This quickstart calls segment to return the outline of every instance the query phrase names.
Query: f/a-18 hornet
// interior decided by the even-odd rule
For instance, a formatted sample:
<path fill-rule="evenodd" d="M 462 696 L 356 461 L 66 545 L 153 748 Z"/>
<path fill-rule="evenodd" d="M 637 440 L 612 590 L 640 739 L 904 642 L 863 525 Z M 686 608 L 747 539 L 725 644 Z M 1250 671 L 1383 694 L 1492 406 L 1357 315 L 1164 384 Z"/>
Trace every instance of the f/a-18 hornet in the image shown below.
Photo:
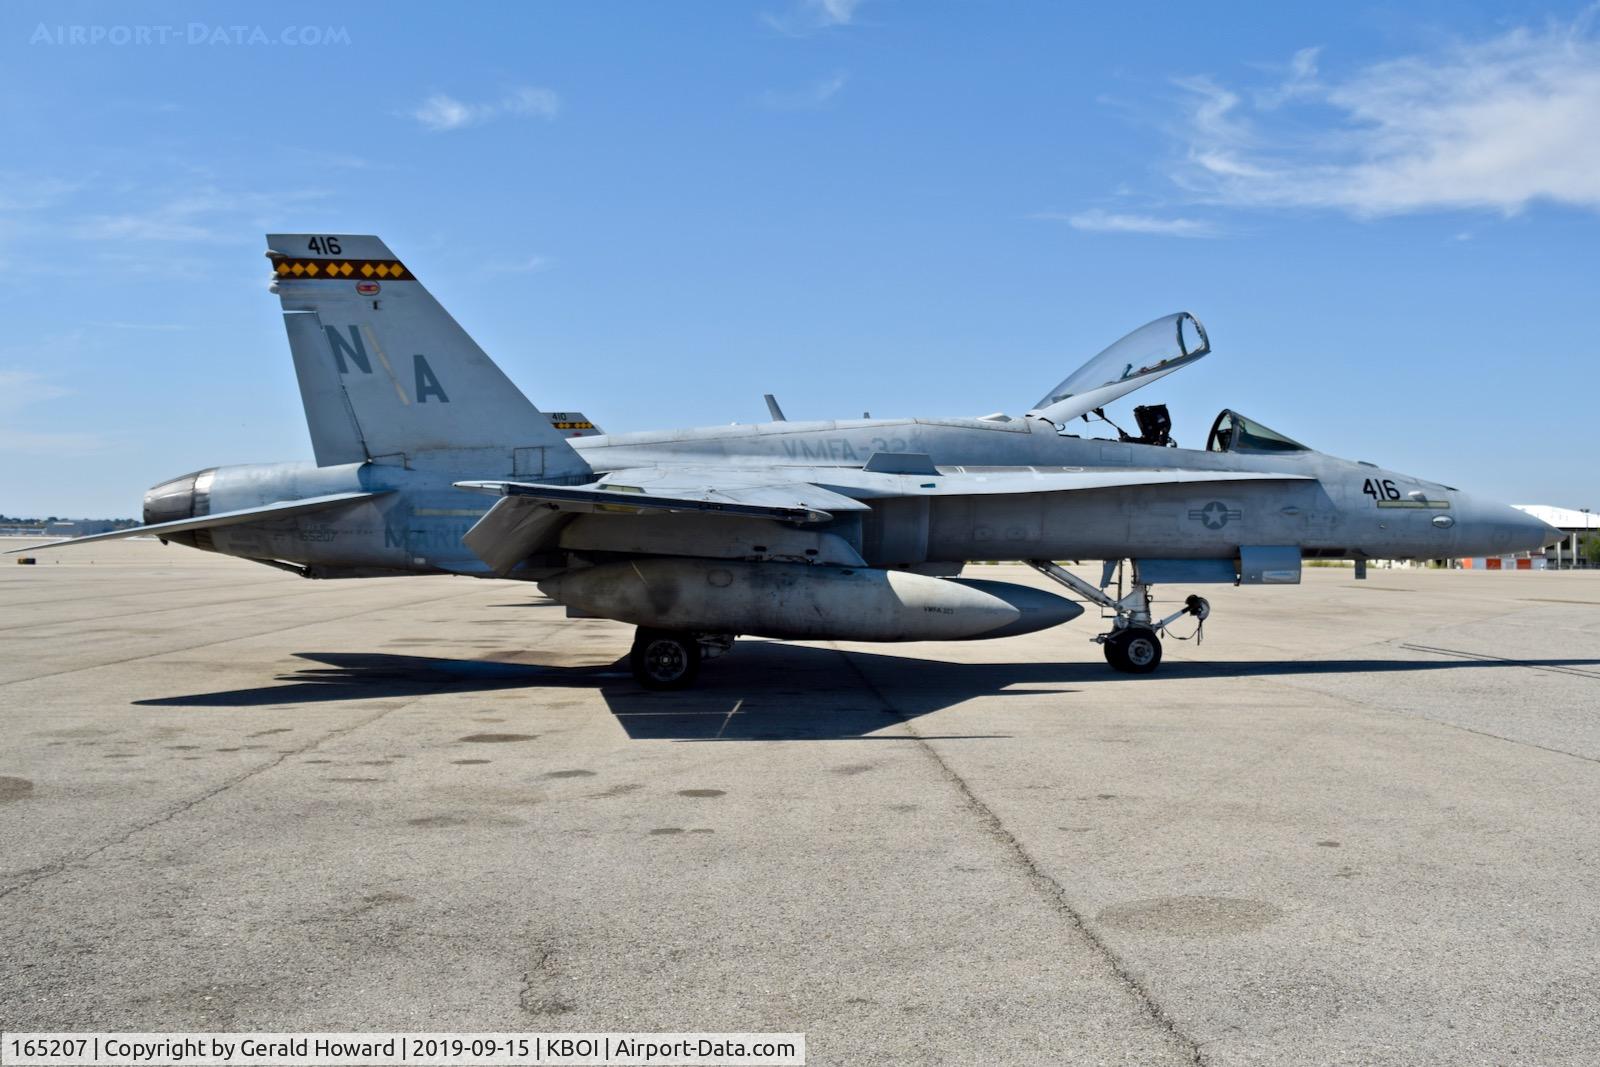
<path fill-rule="evenodd" d="M 1113 401 L 1202 358 L 1211 348 L 1202 326 L 1184 312 L 1142 326 L 1086 363 L 1020 417 L 863 419 L 790 423 L 770 397 L 771 423 L 604 435 L 578 413 L 540 413 L 377 236 L 268 235 L 268 251 L 316 461 L 208 468 L 160 483 L 144 495 L 143 526 L 61 542 L 64 546 L 139 534 L 280 567 L 309 578 L 444 574 L 533 581 L 573 617 L 600 617 L 636 625 L 630 667 L 645 687 L 682 688 L 738 635 L 889 642 L 997 638 L 1051 627 L 1083 614 L 1081 603 L 1029 586 L 957 577 L 969 560 L 1021 560 L 1100 610 L 1110 629 L 1096 637 L 1113 669 L 1142 674 L 1159 666 L 1164 628 L 1187 616 L 1203 624 L 1210 606 L 1196 595 L 1165 618 L 1152 613 L 1153 584 L 1298 584 L 1303 559 L 1355 559 L 1359 578 L 1367 558 L 1438 558 L 1537 550 L 1560 533 L 1524 513 L 1415 476 L 1322 454 L 1231 409 L 1217 416 L 1203 451 L 1174 447 L 1164 406 L 1136 408 L 1138 433 L 1097 440 L 1066 432 Z M 1106 560 L 1098 585 L 1060 567 L 1054 560 Z"/>

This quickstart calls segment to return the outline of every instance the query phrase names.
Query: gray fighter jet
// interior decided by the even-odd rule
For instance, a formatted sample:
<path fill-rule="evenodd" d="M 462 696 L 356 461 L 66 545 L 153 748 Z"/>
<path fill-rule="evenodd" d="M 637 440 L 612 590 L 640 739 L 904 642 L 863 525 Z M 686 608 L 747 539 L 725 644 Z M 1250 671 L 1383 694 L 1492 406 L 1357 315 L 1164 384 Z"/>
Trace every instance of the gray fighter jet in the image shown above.
<path fill-rule="evenodd" d="M 442 573 L 533 581 L 574 617 L 604 617 L 637 626 L 630 666 L 647 688 L 687 687 L 704 659 L 727 651 L 738 634 L 810 640 L 908 641 L 995 638 L 1051 627 L 1083 614 L 1080 602 L 1024 585 L 957 577 L 970 560 L 1022 560 L 1100 611 L 1109 628 L 1097 637 L 1112 668 L 1142 674 L 1159 666 L 1164 628 L 1187 616 L 1203 624 L 1210 607 L 1197 595 L 1163 618 L 1152 611 L 1152 585 L 1297 584 L 1305 558 L 1367 558 L 1439 558 L 1535 550 L 1561 535 L 1527 514 L 1432 481 L 1322 454 L 1231 409 L 1218 415 L 1203 451 L 1175 448 L 1165 407 L 1137 407 L 1138 432 L 1101 440 L 1068 431 L 1105 420 L 1104 405 L 1204 357 L 1211 346 L 1197 319 L 1182 312 L 1146 324 L 1092 359 L 1019 417 L 788 422 L 769 396 L 770 423 L 607 436 L 579 413 L 540 413 L 376 236 L 268 235 L 268 253 L 308 421 L 315 462 L 211 467 L 158 484 L 144 496 L 144 526 L 47 545 L 49 549 L 138 534 L 248 559 L 317 579 Z M 1060 567 L 1055 560 L 1107 560 L 1098 585 Z"/>

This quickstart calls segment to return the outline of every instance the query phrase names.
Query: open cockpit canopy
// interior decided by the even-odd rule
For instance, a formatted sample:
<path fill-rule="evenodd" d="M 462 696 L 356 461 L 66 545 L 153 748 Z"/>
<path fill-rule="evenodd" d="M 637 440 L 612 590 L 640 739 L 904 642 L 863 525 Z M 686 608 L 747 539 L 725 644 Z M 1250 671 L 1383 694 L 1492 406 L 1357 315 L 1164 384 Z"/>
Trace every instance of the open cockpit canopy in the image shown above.
<path fill-rule="evenodd" d="M 1298 452 L 1311 451 L 1308 447 L 1296 441 L 1230 409 L 1223 409 L 1214 422 L 1207 441 L 1206 450 L 1212 452 Z"/>
<path fill-rule="evenodd" d="M 1189 312 L 1179 312 L 1153 321 L 1135 330 L 1096 355 L 1055 387 L 1026 414 L 1048 421 L 1058 426 L 1101 407 L 1208 354 L 1211 349 L 1203 326 Z"/>

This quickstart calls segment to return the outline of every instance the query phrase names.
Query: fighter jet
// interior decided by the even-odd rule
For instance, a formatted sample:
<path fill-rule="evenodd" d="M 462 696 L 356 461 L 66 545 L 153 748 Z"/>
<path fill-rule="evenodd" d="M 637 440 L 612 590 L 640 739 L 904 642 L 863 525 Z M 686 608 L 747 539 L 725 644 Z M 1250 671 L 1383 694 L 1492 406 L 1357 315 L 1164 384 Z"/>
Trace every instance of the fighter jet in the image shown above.
<path fill-rule="evenodd" d="M 530 581 L 574 616 L 614 619 L 637 627 L 629 665 L 643 687 L 668 690 L 693 684 L 702 661 L 727 651 L 739 635 L 808 640 L 905 641 L 1001 638 L 1066 623 L 1096 604 L 1108 628 L 1096 636 L 1112 669 L 1137 674 L 1157 669 L 1166 628 L 1186 618 L 1203 625 L 1210 605 L 1195 594 L 1164 618 L 1153 612 L 1152 586 L 1297 584 L 1306 558 L 1365 560 L 1489 555 L 1541 548 L 1561 534 L 1527 514 L 1433 481 L 1320 453 L 1232 409 L 1218 415 L 1203 450 L 1176 448 L 1165 407 L 1136 408 L 1138 431 L 1099 439 L 1076 432 L 1111 423 L 1104 406 L 1209 354 L 1204 328 L 1186 311 L 1154 320 L 1104 350 L 1019 416 L 789 422 L 770 396 L 771 423 L 606 435 L 579 412 L 540 413 L 378 237 L 312 234 L 268 235 L 268 256 L 309 427 L 315 462 L 211 467 L 162 482 L 144 494 L 144 525 L 42 546 L 56 548 L 142 534 L 323 579 L 438 573 Z M 959 577 L 965 564 L 981 560 L 1023 560 L 1077 599 L 1018 584 Z M 1058 560 L 1106 561 L 1097 584 L 1061 567 Z"/>

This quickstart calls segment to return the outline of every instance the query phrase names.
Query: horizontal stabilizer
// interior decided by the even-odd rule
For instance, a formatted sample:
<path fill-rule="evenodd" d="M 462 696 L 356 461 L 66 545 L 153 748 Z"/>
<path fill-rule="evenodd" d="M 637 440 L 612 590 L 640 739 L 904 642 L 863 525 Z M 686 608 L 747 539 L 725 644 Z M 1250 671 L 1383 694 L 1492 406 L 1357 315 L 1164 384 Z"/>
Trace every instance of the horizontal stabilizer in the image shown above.
<path fill-rule="evenodd" d="M 348 492 L 274 503 L 261 506 L 154 524 L 138 526 L 20 549 L 8 550 L 8 554 L 25 551 L 35 551 L 138 536 L 162 536 L 188 531 L 229 526 L 282 518 L 378 497 L 389 490 L 370 492 Z"/>
<path fill-rule="evenodd" d="M 574 438 L 604 435 L 605 431 L 581 412 L 566 412 L 548 411 L 543 413 L 550 423 L 552 427 L 568 438 Z"/>

